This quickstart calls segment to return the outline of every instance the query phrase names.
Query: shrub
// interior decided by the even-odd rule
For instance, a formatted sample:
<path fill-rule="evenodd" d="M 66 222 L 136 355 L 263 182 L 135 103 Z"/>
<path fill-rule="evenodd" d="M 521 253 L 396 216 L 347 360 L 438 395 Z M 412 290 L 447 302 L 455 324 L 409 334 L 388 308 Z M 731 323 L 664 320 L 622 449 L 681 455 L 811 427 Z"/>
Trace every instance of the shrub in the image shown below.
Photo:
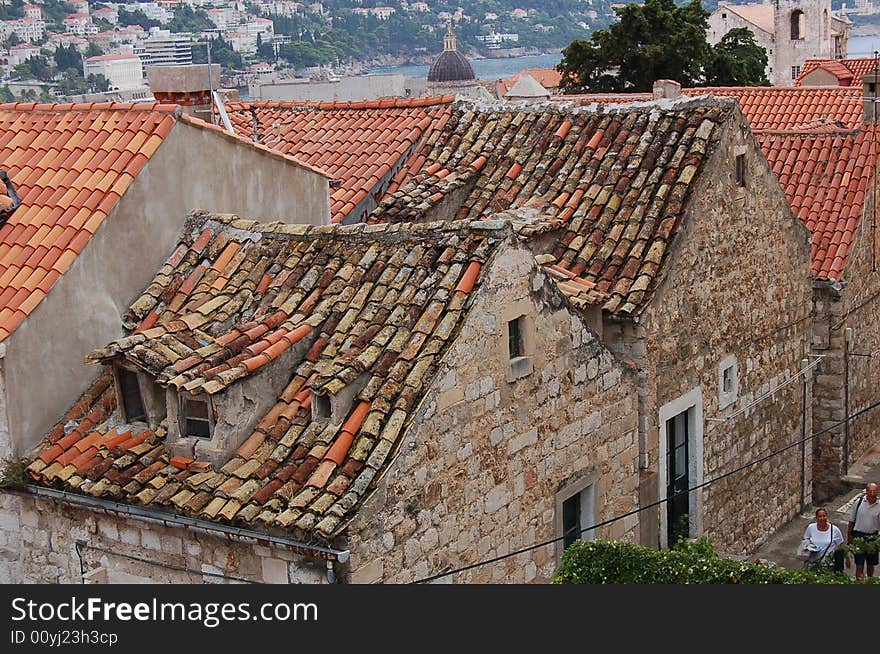
<path fill-rule="evenodd" d="M 750 562 L 719 558 L 705 538 L 697 541 L 681 541 L 671 550 L 655 550 L 627 542 L 597 540 L 589 542 L 576 541 L 563 554 L 561 564 L 554 577 L 554 583 L 563 584 L 848 584 L 857 583 L 852 577 L 822 567 L 798 569 L 773 568 Z M 880 584 L 880 579 L 871 581 Z"/>
<path fill-rule="evenodd" d="M 13 488 L 23 488 L 28 482 L 28 478 L 27 467 L 28 463 L 26 459 L 7 459 L 0 462 L 0 489 Z"/>

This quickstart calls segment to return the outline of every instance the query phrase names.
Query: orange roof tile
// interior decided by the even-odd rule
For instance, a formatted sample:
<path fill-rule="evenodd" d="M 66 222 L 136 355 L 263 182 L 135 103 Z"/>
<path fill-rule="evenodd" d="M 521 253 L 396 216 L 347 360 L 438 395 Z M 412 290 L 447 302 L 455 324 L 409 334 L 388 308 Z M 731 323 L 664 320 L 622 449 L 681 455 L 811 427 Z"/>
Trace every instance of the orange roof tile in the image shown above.
<path fill-rule="evenodd" d="M 417 142 L 427 137 L 442 124 L 450 112 L 452 95 L 432 98 L 392 99 L 357 102 L 317 102 L 305 103 L 271 102 L 231 103 L 226 108 L 236 133 L 243 138 L 252 139 L 256 119 L 259 142 L 279 152 L 295 155 L 297 159 L 322 170 L 332 177 L 340 180 L 340 185 L 331 192 L 331 221 L 338 223 L 348 216 L 368 196 L 383 192 L 392 176 L 404 164 Z"/>
<path fill-rule="evenodd" d="M 860 81 L 862 76 L 874 70 L 877 66 L 877 60 L 873 58 L 853 58 L 851 59 L 807 59 L 803 65 L 800 74 L 795 82 L 795 86 L 801 86 L 805 76 L 820 68 L 837 77 L 839 86 L 861 86 Z"/>
<path fill-rule="evenodd" d="M 553 90 L 558 89 L 561 79 L 561 73 L 552 68 L 536 68 L 532 69 L 525 69 L 499 82 L 502 91 L 502 95 L 508 92 L 521 77 L 525 75 L 529 75 L 545 88 L 549 90 Z"/>
<path fill-rule="evenodd" d="M 862 119 L 861 88 L 849 87 L 699 87 L 682 89 L 683 94 L 693 97 L 704 95 L 736 98 L 753 131 L 788 129 L 818 119 L 836 120 L 851 128 L 857 128 Z M 551 99 L 558 101 L 572 101 L 582 105 L 596 104 L 601 105 L 651 101 L 651 93 L 631 93 L 627 94 L 586 94 L 555 96 Z"/>
<path fill-rule="evenodd" d="M 29 315 L 82 250 L 91 236 L 133 180 L 133 176 L 118 169 L 115 163 L 132 155 L 117 146 L 122 140 L 135 143 L 164 138 L 174 122 L 174 106 L 106 104 L 100 109 L 90 105 L 0 104 L 0 161 L 7 171 L 22 201 L 21 205 L 0 229 L 0 252 L 8 253 L 0 262 L 0 329 L 0 339 L 5 338 Z M 63 238 L 53 228 L 62 225 L 68 230 Z"/>
<path fill-rule="evenodd" d="M 178 120 L 223 134 L 227 138 L 319 173 L 324 173 L 289 155 L 272 151 L 200 120 L 180 115 L 178 105 L 117 103 L 83 104 L 57 104 L 12 103 L 0 105 L 0 165 L 7 170 L 22 203 L 0 229 L 0 340 L 6 338 L 32 311 L 74 261 Z"/>
<path fill-rule="evenodd" d="M 879 128 L 832 134 L 796 134 L 784 132 L 767 133 L 758 136 L 759 142 L 795 213 L 812 232 L 812 273 L 816 279 L 842 279 L 847 260 L 872 182 L 872 173 L 877 161 Z"/>

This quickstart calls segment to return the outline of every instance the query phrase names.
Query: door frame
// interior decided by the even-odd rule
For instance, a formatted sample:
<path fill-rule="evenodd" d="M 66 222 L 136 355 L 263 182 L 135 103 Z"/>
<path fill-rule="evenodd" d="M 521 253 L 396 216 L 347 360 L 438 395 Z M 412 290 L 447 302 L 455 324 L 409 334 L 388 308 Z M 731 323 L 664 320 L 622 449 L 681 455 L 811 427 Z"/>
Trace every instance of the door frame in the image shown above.
<path fill-rule="evenodd" d="M 701 386 L 697 386 L 690 391 L 661 407 L 659 413 L 659 453 L 658 496 L 661 501 L 666 499 L 668 482 L 667 457 L 668 440 L 666 422 L 680 413 L 688 411 L 688 451 L 690 455 L 688 466 L 689 479 L 692 485 L 700 485 L 703 481 L 703 415 Z M 689 495 L 689 537 L 697 537 L 702 534 L 703 526 L 702 514 L 703 508 L 703 492 L 699 490 Z M 668 541 L 667 508 L 665 502 L 660 507 L 660 547 L 665 549 L 669 546 Z"/>

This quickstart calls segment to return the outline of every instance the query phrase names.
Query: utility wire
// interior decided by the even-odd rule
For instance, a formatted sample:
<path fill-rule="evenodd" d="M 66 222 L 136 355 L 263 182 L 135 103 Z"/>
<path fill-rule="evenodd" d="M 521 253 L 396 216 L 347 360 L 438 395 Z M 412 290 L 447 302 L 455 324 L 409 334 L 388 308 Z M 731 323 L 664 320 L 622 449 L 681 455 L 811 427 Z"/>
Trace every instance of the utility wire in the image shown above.
<path fill-rule="evenodd" d="M 81 547 L 94 550 L 135 561 L 152 565 L 176 571 L 186 572 L 203 576 L 227 579 L 252 584 L 259 584 L 259 582 L 240 577 L 205 571 L 198 570 L 186 567 L 163 563 L 158 561 L 143 558 L 111 550 L 97 546 L 77 541 L 75 547 L 80 563 L 81 574 L 84 583 L 84 571 L 82 557 L 80 550 Z"/>
<path fill-rule="evenodd" d="M 880 399 L 870 405 L 823 429 L 786 445 L 781 448 L 732 470 L 721 474 L 711 479 L 646 505 L 581 529 L 579 534 L 608 525 L 646 510 L 666 503 L 682 495 L 688 494 L 766 461 L 804 443 L 828 432 L 880 406 Z M 502 555 L 423 578 L 412 583 L 416 584 L 430 582 L 437 579 L 500 561 L 551 544 L 564 539 L 563 535 Z"/>

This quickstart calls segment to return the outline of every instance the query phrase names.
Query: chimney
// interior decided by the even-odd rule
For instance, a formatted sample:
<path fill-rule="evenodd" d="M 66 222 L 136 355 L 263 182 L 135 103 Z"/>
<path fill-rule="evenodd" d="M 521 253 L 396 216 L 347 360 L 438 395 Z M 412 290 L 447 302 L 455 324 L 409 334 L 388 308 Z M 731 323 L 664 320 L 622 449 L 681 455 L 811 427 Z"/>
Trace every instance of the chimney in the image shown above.
<path fill-rule="evenodd" d="M 213 100 L 210 93 L 220 87 L 220 64 L 193 64 L 191 65 L 159 66 L 147 66 L 146 70 L 150 89 L 158 102 L 181 105 L 185 113 L 212 123 L 212 110 Z"/>
<path fill-rule="evenodd" d="M 659 79 L 654 82 L 653 87 L 653 99 L 676 99 L 681 97 L 681 84 L 673 80 L 665 79 Z"/>
<path fill-rule="evenodd" d="M 876 103 L 880 94 L 880 75 L 876 69 L 862 76 L 863 91 L 862 95 L 863 101 L 863 123 L 875 123 L 880 113 L 880 106 Z"/>

